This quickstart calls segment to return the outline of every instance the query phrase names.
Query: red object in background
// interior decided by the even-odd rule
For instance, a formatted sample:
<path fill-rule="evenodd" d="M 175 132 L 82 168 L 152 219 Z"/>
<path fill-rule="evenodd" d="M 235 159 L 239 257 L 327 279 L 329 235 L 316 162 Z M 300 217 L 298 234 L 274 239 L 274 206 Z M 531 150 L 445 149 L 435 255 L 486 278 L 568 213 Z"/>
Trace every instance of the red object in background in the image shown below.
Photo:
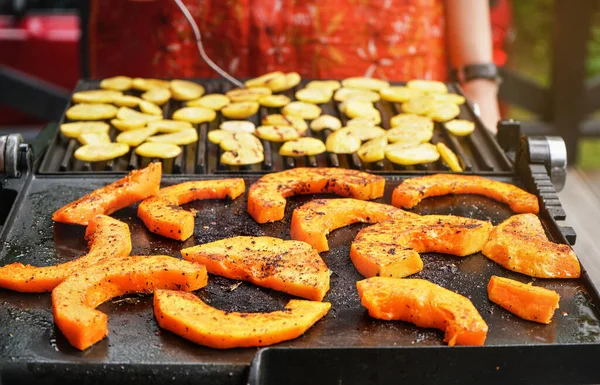
<path fill-rule="evenodd" d="M 507 55 L 505 49 L 507 33 L 512 24 L 512 10 L 509 0 L 497 0 L 490 11 L 493 46 L 493 59 L 495 64 L 500 67 L 505 65 L 507 60 Z"/>
<path fill-rule="evenodd" d="M 76 14 L 70 15 L 27 15 L 20 19 L 9 16 L 0 16 L 0 65 L 5 65 L 69 90 L 73 89 L 80 76 L 79 39 L 80 35 L 79 20 Z M 39 122 L 16 111 L 0 106 L 0 125 L 16 125 L 39 124 Z"/>

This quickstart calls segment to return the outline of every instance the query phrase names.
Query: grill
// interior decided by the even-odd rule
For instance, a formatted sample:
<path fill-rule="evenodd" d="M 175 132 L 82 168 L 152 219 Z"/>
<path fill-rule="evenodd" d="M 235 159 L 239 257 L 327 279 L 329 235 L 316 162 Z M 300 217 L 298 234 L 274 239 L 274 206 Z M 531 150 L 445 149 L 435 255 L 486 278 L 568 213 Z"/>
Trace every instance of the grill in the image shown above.
<path fill-rule="evenodd" d="M 265 159 L 263 163 L 247 166 L 229 166 L 220 163 L 221 148 L 207 140 L 207 132 L 218 128 L 224 118 L 220 113 L 213 122 L 196 125 L 199 141 L 183 147 L 182 153 L 176 158 L 163 161 L 163 171 L 168 174 L 257 174 L 273 172 L 295 167 L 338 167 L 358 169 L 380 174 L 409 173 L 432 173 L 449 170 L 440 160 L 434 163 L 420 166 L 401 166 L 386 160 L 374 163 L 363 163 L 356 154 L 343 154 L 325 153 L 317 156 L 295 157 L 283 157 L 279 155 L 280 144 L 263 140 Z M 479 174 L 493 174 L 510 173 L 513 167 L 506 155 L 474 114 L 472 105 L 467 103 L 461 106 L 460 118 L 476 122 L 476 131 L 467 137 L 458 137 L 448 133 L 441 123 L 436 123 L 432 143 L 443 142 L 456 153 L 462 166 L 465 171 Z M 41 174 L 73 172 L 125 172 L 132 169 L 144 167 L 151 161 L 160 160 L 138 157 L 132 148 L 129 154 L 107 162 L 87 163 L 76 160 L 73 155 L 79 144 L 76 139 L 70 139 L 57 132 L 40 169 Z M 400 113 L 400 104 L 383 101 L 376 102 L 376 108 L 380 111 L 382 118 L 382 127 L 388 130 L 390 117 Z M 229 83 L 218 80 L 196 80 L 205 87 L 207 93 L 225 93 L 233 87 Z M 333 101 L 322 105 L 323 113 L 338 117 L 344 125 L 348 119 L 339 109 L 339 103 Z M 279 109 L 261 107 L 256 115 L 248 119 L 258 126 L 267 114 L 280 113 Z M 163 106 L 164 118 L 170 118 L 173 112 L 183 106 L 182 102 L 171 100 Z M 75 91 L 99 89 L 99 81 L 79 81 Z M 309 129 L 308 134 L 325 141 L 326 136 L 330 134 L 329 130 L 311 133 Z M 306 80 L 295 89 L 286 91 L 286 95 L 293 99 L 296 90 L 305 86 Z M 449 83 L 449 91 L 462 94 L 460 87 Z M 110 135 L 113 141 L 119 131 L 111 126 Z M 140 96 L 141 92 L 131 91 L 130 94 Z M 63 117 L 62 124 L 70 121 Z"/>
<path fill-rule="evenodd" d="M 79 383 L 82 378 L 95 383 L 144 383 L 269 384 L 343 383 L 348 384 L 395 384 L 403 380 L 419 383 L 484 383 L 488 384 L 575 383 L 599 383 L 595 360 L 600 354 L 600 295 L 584 269 L 580 280 L 536 280 L 536 284 L 560 292 L 562 304 L 551 325 L 544 326 L 518 319 L 489 302 L 485 288 L 490 275 L 499 275 L 523 281 L 524 277 L 503 269 L 480 254 L 462 258 L 430 253 L 422 255 L 426 268 L 417 275 L 469 297 L 490 327 L 485 347 L 444 347 L 441 332 L 418 328 L 406 323 L 381 321 L 370 318 L 360 304 L 354 285 L 360 277 L 348 257 L 351 241 L 365 224 L 356 224 L 334 231 L 329 237 L 330 252 L 320 253 L 332 272 L 331 289 L 325 299 L 333 304 L 330 314 L 300 338 L 268 348 L 221 351 L 204 348 L 158 328 L 152 312 L 152 297 L 133 295 L 109 301 L 98 308 L 109 316 L 109 337 L 83 353 L 73 349 L 52 322 L 50 294 L 23 294 L 0 289 L 0 380 L 4 383 L 42 382 Z M 13 135 L 7 137 L 5 154 L 4 179 L 0 179 L 0 266 L 15 261 L 41 266 L 64 262 L 85 253 L 84 228 L 51 222 L 51 211 L 115 179 L 128 168 L 144 166 L 151 159 L 138 159 L 131 155 L 107 164 L 84 164 L 71 159 L 76 142 L 65 140 L 50 127 L 33 146 L 46 149 L 32 157 L 32 150 Z M 434 138 L 452 145 L 463 162 L 470 162 L 470 172 L 520 186 L 537 195 L 541 204 L 540 217 L 549 237 L 556 242 L 575 244 L 575 232 L 556 221 L 566 218 L 554 186 L 562 181 L 556 165 L 561 161 L 552 152 L 550 142 L 543 138 L 520 137 L 518 123 L 502 124 L 497 142 L 479 127 L 471 139 L 451 139 L 438 125 Z M 245 195 L 233 201 L 195 201 L 183 207 L 197 211 L 194 237 L 182 243 L 148 232 L 137 217 L 135 205 L 112 214 L 130 225 L 134 255 L 161 254 L 179 256 L 179 249 L 236 235 L 264 235 L 289 239 L 289 224 L 293 209 L 317 196 L 299 196 L 288 199 L 284 220 L 259 226 L 246 212 Z M 249 187 L 262 173 L 302 165 L 311 159 L 279 159 L 276 147 L 270 147 L 272 162 L 248 169 L 228 169 L 217 164 L 219 150 L 206 142 L 206 131 L 215 127 L 201 124 L 199 142 L 186 147 L 183 155 L 165 166 L 173 175 L 163 175 L 162 186 L 193 180 L 242 175 Z M 206 302 L 225 311 L 270 311 L 279 309 L 291 298 L 285 294 L 211 275 L 208 286 L 195 293 Z M 448 196 L 426 199 L 413 210 L 421 214 L 450 214 L 500 222 L 512 214 L 507 206 L 479 196 Z M 389 203 L 392 189 L 407 177 L 441 170 L 441 163 L 422 169 L 396 169 L 386 162 L 376 172 L 386 175 L 386 195 L 378 201 Z M 326 155 L 316 157 L 316 165 L 331 165 L 335 157 L 341 166 L 359 167 L 351 158 Z M 397 106 L 378 104 L 382 113 Z M 474 118 L 468 104 L 461 112 Z M 217 81 L 206 83 L 218 88 L 225 85 Z M 166 116 L 177 106 L 168 105 Z M 207 87 L 208 92 L 225 89 Z M 359 165 L 369 171 L 372 165 Z"/>

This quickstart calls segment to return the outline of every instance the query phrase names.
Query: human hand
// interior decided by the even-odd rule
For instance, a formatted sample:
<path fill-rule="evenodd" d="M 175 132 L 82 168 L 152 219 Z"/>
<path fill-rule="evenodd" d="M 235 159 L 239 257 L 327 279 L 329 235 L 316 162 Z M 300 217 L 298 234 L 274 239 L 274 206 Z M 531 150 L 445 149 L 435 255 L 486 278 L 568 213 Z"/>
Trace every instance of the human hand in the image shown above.
<path fill-rule="evenodd" d="M 484 79 L 477 79 L 461 85 L 467 98 L 479 106 L 480 116 L 481 120 L 486 128 L 491 132 L 495 134 L 497 131 L 497 124 L 500 118 L 499 108 L 497 98 L 498 86 L 496 82 Z"/>

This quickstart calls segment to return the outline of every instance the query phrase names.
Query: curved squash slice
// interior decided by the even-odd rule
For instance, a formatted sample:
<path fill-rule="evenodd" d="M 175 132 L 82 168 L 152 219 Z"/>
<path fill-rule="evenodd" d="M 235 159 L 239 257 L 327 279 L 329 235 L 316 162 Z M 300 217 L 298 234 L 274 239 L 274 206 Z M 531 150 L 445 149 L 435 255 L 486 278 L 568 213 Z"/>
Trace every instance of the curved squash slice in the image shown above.
<path fill-rule="evenodd" d="M 297 338 L 303 334 L 328 312 L 331 306 L 329 303 L 295 300 L 289 301 L 284 310 L 267 313 L 249 313 L 227 312 L 211 307 L 191 293 L 166 290 L 157 290 L 154 295 L 154 310 L 159 326 L 198 344 L 220 349 L 243 347 L 266 346 Z"/>
<path fill-rule="evenodd" d="M 543 278 L 580 278 L 580 265 L 576 255 L 569 245 L 553 243 L 547 239 L 544 229 L 538 217 L 532 214 L 523 214 L 510 217 L 492 230 L 488 242 L 483 249 L 483 254 L 490 259 L 510 270 L 534 277 Z"/>
<path fill-rule="evenodd" d="M 17 263 L 13 263 L 0 268 L 0 287 L 22 292 L 45 292 L 50 291 L 70 275 L 97 263 L 115 258 L 119 258 L 128 256 L 132 248 L 129 228 L 127 224 L 105 215 L 99 215 L 89 222 L 85 235 L 89 246 L 89 252 L 85 255 L 72 261 L 53 266 L 39 267 Z"/>
<path fill-rule="evenodd" d="M 322 300 L 329 289 L 330 274 L 327 267 L 317 252 L 307 243 L 270 237 L 238 236 L 180 250 L 184 259 L 205 265 L 209 273 L 232 279 L 248 281 L 254 284 L 312 300 Z"/>
<path fill-rule="evenodd" d="M 247 209 L 251 216 L 259 223 L 277 221 L 283 219 L 286 202 L 286 197 L 301 194 L 326 193 L 333 193 L 343 196 L 364 200 L 374 199 L 383 196 L 385 184 L 385 179 L 379 176 L 354 170 L 335 168 L 296 168 L 280 172 L 268 174 L 262 177 L 249 188 Z"/>
<path fill-rule="evenodd" d="M 374 277 L 357 282 L 357 287 L 362 305 L 367 308 L 371 317 L 384 320 L 400 320 L 412 323 L 420 327 L 442 329 L 445 333 L 444 341 L 450 346 L 459 345 L 483 345 L 487 336 L 488 326 L 472 303 L 468 298 L 425 280 L 417 279 L 400 279 L 380 277 Z"/>
<path fill-rule="evenodd" d="M 473 194 L 485 196 L 506 204 L 516 213 L 532 213 L 537 214 L 539 210 L 538 199 L 535 195 L 529 193 L 513 185 L 478 176 L 461 175 L 436 174 L 427 176 L 410 178 L 405 180 L 395 188 L 392 198 L 392 204 L 397 207 L 410 208 L 414 207 L 422 200 L 429 197 L 453 194 Z"/>
<path fill-rule="evenodd" d="M 150 293 L 157 289 L 175 289 L 187 291 L 197 290 L 205 286 L 207 282 L 207 275 L 205 267 L 201 265 L 166 256 L 135 256 L 96 265 L 70 276 L 52 291 L 52 304 L 54 320 L 58 327 L 72 345 L 79 350 L 85 350 L 108 335 L 107 322 L 107 315 L 95 309 L 100 304 L 115 297 L 135 292 Z"/>
<path fill-rule="evenodd" d="M 559 306 L 560 297 L 558 293 L 552 290 L 547 289 L 526 284 L 513 280 L 492 275 L 487 288 L 489 299 L 505 309 L 521 318 L 528 320 L 545 324 L 549 324 L 556 310 Z"/>
<path fill-rule="evenodd" d="M 319 252 L 330 250 L 326 237 L 331 231 L 357 222 L 378 223 L 392 218 L 418 215 L 384 204 L 359 200 L 350 198 L 343 199 L 320 199 L 314 200 L 294 210 L 291 222 L 290 234 L 292 239 L 303 241 L 311 245 Z"/>
<path fill-rule="evenodd" d="M 160 186 L 161 174 L 161 163 L 151 163 L 147 168 L 139 170 L 134 170 L 125 177 L 113 183 L 94 191 L 75 201 L 70 203 L 54 212 L 51 218 L 57 222 L 85 225 L 99 214 L 103 214 L 108 215 L 118 210 L 155 194 L 158 190 Z"/>
<path fill-rule="evenodd" d="M 423 263 L 418 253 L 429 252 L 435 252 L 462 256 L 466 256 L 480 251 L 487 241 L 492 225 L 488 222 L 468 218 L 442 215 L 428 215 L 392 219 L 366 228 L 360 231 L 351 246 L 350 256 L 357 270 L 365 277 L 379 276 L 400 278 L 422 271 Z"/>
<path fill-rule="evenodd" d="M 243 178 L 233 179 L 194 181 L 186 182 L 161 189 L 152 197 L 141 202 L 138 208 L 138 216 L 150 231 L 177 240 L 185 240 L 193 234 L 194 228 L 194 214 L 178 206 L 195 200 L 216 199 L 223 199 L 227 197 L 234 199 L 245 191 L 245 186 Z"/>

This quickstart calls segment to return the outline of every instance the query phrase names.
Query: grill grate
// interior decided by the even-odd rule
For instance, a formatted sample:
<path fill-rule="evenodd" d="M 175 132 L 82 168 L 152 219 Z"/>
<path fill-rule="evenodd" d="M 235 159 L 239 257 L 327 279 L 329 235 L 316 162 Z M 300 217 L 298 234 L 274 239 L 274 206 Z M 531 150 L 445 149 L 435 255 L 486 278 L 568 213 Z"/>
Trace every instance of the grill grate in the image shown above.
<path fill-rule="evenodd" d="M 450 171 L 441 160 L 427 165 L 411 166 L 401 166 L 386 160 L 373 163 L 363 163 L 356 154 L 335 154 L 327 152 L 316 156 L 296 157 L 283 157 L 278 154 L 281 144 L 262 140 L 265 158 L 263 163 L 246 166 L 229 166 L 220 163 L 221 150 L 219 146 L 207 140 L 207 132 L 218 128 L 224 117 L 219 113 L 213 122 L 196 125 L 199 138 L 198 142 L 184 146 L 181 154 L 174 159 L 162 160 L 164 174 L 262 174 L 297 167 L 339 167 L 363 170 L 379 174 L 416 173 L 420 174 Z M 457 137 L 445 130 L 442 123 L 436 123 L 432 143 L 444 142 L 457 156 L 465 172 L 481 174 L 501 174 L 514 172 L 513 166 L 492 136 L 483 127 L 473 111 L 472 105 L 468 102 L 461 106 L 459 118 L 476 122 L 476 130 L 468 137 Z M 67 138 L 58 131 L 49 147 L 39 170 L 41 174 L 100 173 L 126 172 L 133 169 L 145 167 L 150 162 L 160 160 L 137 156 L 133 148 L 128 154 L 110 161 L 89 163 L 80 161 L 74 158 L 73 153 L 80 145 L 76 139 Z M 390 128 L 389 122 L 391 117 L 400 113 L 400 104 L 381 100 L 375 104 L 382 116 L 382 127 L 386 130 Z M 207 93 L 224 93 L 233 88 L 230 84 L 222 80 L 196 80 L 205 87 Z M 339 109 L 339 102 L 332 101 L 321 106 L 324 113 L 339 117 L 344 126 L 348 119 Z M 280 113 L 279 109 L 261 107 L 258 113 L 248 119 L 258 126 L 267 114 Z M 175 100 L 171 100 L 163 106 L 163 116 L 169 119 L 174 111 L 182 107 L 184 103 Z M 99 88 L 99 81 L 81 80 L 74 92 Z M 306 135 L 315 137 L 324 141 L 331 131 L 312 132 L 308 130 Z M 303 81 L 297 88 L 283 93 L 293 99 L 296 90 L 304 86 L 307 81 Z M 111 126 L 109 134 L 113 142 L 119 131 Z M 449 91 L 463 94 L 457 85 L 449 84 Z M 129 90 L 129 94 L 139 96 L 141 92 Z M 62 124 L 70 121 L 63 117 Z"/>

